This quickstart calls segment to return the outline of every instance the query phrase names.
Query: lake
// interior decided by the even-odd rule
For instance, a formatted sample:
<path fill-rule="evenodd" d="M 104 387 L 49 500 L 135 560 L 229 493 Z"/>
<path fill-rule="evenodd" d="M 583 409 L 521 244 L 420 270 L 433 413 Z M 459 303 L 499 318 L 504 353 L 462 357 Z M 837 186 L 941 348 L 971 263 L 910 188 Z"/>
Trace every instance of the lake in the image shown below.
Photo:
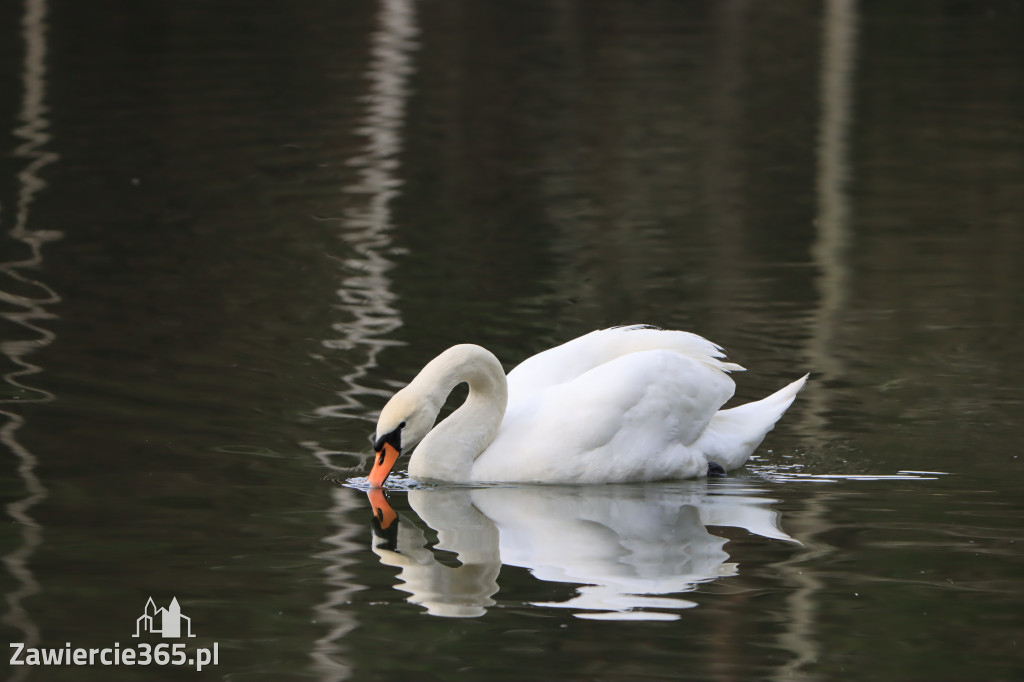
<path fill-rule="evenodd" d="M 94 3 L 24 0 L 0 6 L 0 482 L 6 519 L 0 532 L 0 629 L 12 646 L 2 676 L 14 680 L 1014 680 L 1024 677 L 1024 70 L 1022 2 L 518 1 L 404 0 Z M 508 370 L 529 356 L 594 329 L 635 322 L 693 331 L 716 342 L 749 371 L 736 376 L 738 402 L 759 398 L 810 371 L 809 383 L 745 468 L 720 479 L 605 486 L 427 486 L 397 475 L 386 498 L 365 489 L 377 414 L 390 396 L 445 347 L 469 341 L 491 349 Z"/>

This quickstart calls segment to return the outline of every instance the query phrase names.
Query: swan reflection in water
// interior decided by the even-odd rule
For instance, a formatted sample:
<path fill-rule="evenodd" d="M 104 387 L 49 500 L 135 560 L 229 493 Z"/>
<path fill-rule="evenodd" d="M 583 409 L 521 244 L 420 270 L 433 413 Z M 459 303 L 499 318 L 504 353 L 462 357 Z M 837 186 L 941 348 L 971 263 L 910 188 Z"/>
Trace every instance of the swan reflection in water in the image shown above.
<path fill-rule="evenodd" d="M 768 539 L 797 542 L 780 529 L 771 499 L 754 496 L 758 491 L 704 480 L 670 484 L 411 489 L 408 493 L 409 504 L 417 516 L 438 535 L 436 545 L 429 547 L 425 533 L 412 523 L 403 523 L 380 488 L 367 491 L 374 515 L 372 548 L 384 564 L 400 568 L 398 589 L 410 593 L 409 601 L 423 606 L 430 615 L 452 617 L 477 617 L 493 605 L 502 564 L 526 568 L 541 581 L 578 585 L 576 596 L 564 602 L 530 602 L 535 606 L 569 608 L 580 618 L 674 620 L 680 616 L 654 609 L 683 609 L 696 606 L 694 601 L 666 596 L 695 590 L 700 583 L 737 574 L 737 568 L 723 548 L 727 540 L 709 533 L 707 526 L 733 526 Z M 453 552 L 459 563 L 439 561 L 438 551 Z"/>

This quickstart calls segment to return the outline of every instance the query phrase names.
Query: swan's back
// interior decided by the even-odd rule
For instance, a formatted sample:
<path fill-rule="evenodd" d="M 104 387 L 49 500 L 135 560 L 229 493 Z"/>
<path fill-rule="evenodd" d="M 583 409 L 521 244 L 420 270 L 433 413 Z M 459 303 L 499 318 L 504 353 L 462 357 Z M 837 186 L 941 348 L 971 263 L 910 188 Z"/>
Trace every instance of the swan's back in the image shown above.
<path fill-rule="evenodd" d="M 483 481 L 508 480 L 571 483 L 593 483 L 688 478 L 704 474 L 708 463 L 701 453 L 690 448 L 734 391 L 735 384 L 726 372 L 741 367 L 721 361 L 723 354 L 717 345 L 693 334 L 642 327 L 599 330 L 528 359 L 508 375 L 508 405 L 495 441 L 473 462 L 472 479 Z"/>
<path fill-rule="evenodd" d="M 721 361 L 725 356 L 721 348 L 703 337 L 687 332 L 662 329 L 645 325 L 635 325 L 598 330 L 528 358 L 508 374 L 509 398 L 521 398 L 556 385 L 571 381 L 591 370 L 627 354 L 650 350 L 669 350 L 723 372 L 744 370 L 740 365 Z"/>

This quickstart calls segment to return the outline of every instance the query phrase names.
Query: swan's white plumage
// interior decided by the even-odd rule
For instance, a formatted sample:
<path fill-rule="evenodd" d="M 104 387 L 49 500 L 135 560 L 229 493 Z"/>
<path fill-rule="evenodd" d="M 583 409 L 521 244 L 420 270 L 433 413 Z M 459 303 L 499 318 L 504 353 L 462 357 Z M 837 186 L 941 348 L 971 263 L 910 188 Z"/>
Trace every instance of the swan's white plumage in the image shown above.
<path fill-rule="evenodd" d="M 406 422 L 402 438 L 406 448 L 419 442 L 408 467 L 412 477 L 465 482 L 600 483 L 687 478 L 705 475 L 709 461 L 716 461 L 729 470 L 742 465 L 787 408 L 807 377 L 760 401 L 721 412 L 720 408 L 734 393 L 734 384 L 727 372 L 743 369 L 724 360 L 720 347 L 691 333 L 643 327 L 623 327 L 596 331 L 527 359 L 505 377 L 496 358 L 482 347 L 467 345 L 453 347 L 433 360 L 385 406 L 378 423 L 378 438 Z M 471 387 L 466 403 L 433 429 L 429 430 L 451 388 L 465 380 Z"/>
<path fill-rule="evenodd" d="M 661 329 L 640 325 L 598 330 L 537 354 L 525 360 L 508 374 L 509 391 L 522 396 L 574 379 L 588 371 L 626 354 L 650 350 L 670 350 L 708 366 L 725 371 L 744 371 L 740 365 L 721 361 L 725 356 L 720 347 L 704 338 L 688 332 Z"/>

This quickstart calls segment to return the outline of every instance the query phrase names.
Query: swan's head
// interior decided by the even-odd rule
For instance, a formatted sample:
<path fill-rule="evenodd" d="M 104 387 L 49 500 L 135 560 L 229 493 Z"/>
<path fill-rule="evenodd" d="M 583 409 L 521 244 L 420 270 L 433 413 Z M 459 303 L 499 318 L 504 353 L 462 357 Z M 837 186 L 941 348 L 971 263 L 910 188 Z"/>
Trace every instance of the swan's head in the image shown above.
<path fill-rule="evenodd" d="M 382 487 L 404 449 L 410 449 L 421 441 L 431 429 L 437 416 L 440 407 L 434 406 L 408 387 L 395 394 L 382 410 L 378 421 L 374 444 L 376 455 L 368 480 L 372 487 Z"/>

